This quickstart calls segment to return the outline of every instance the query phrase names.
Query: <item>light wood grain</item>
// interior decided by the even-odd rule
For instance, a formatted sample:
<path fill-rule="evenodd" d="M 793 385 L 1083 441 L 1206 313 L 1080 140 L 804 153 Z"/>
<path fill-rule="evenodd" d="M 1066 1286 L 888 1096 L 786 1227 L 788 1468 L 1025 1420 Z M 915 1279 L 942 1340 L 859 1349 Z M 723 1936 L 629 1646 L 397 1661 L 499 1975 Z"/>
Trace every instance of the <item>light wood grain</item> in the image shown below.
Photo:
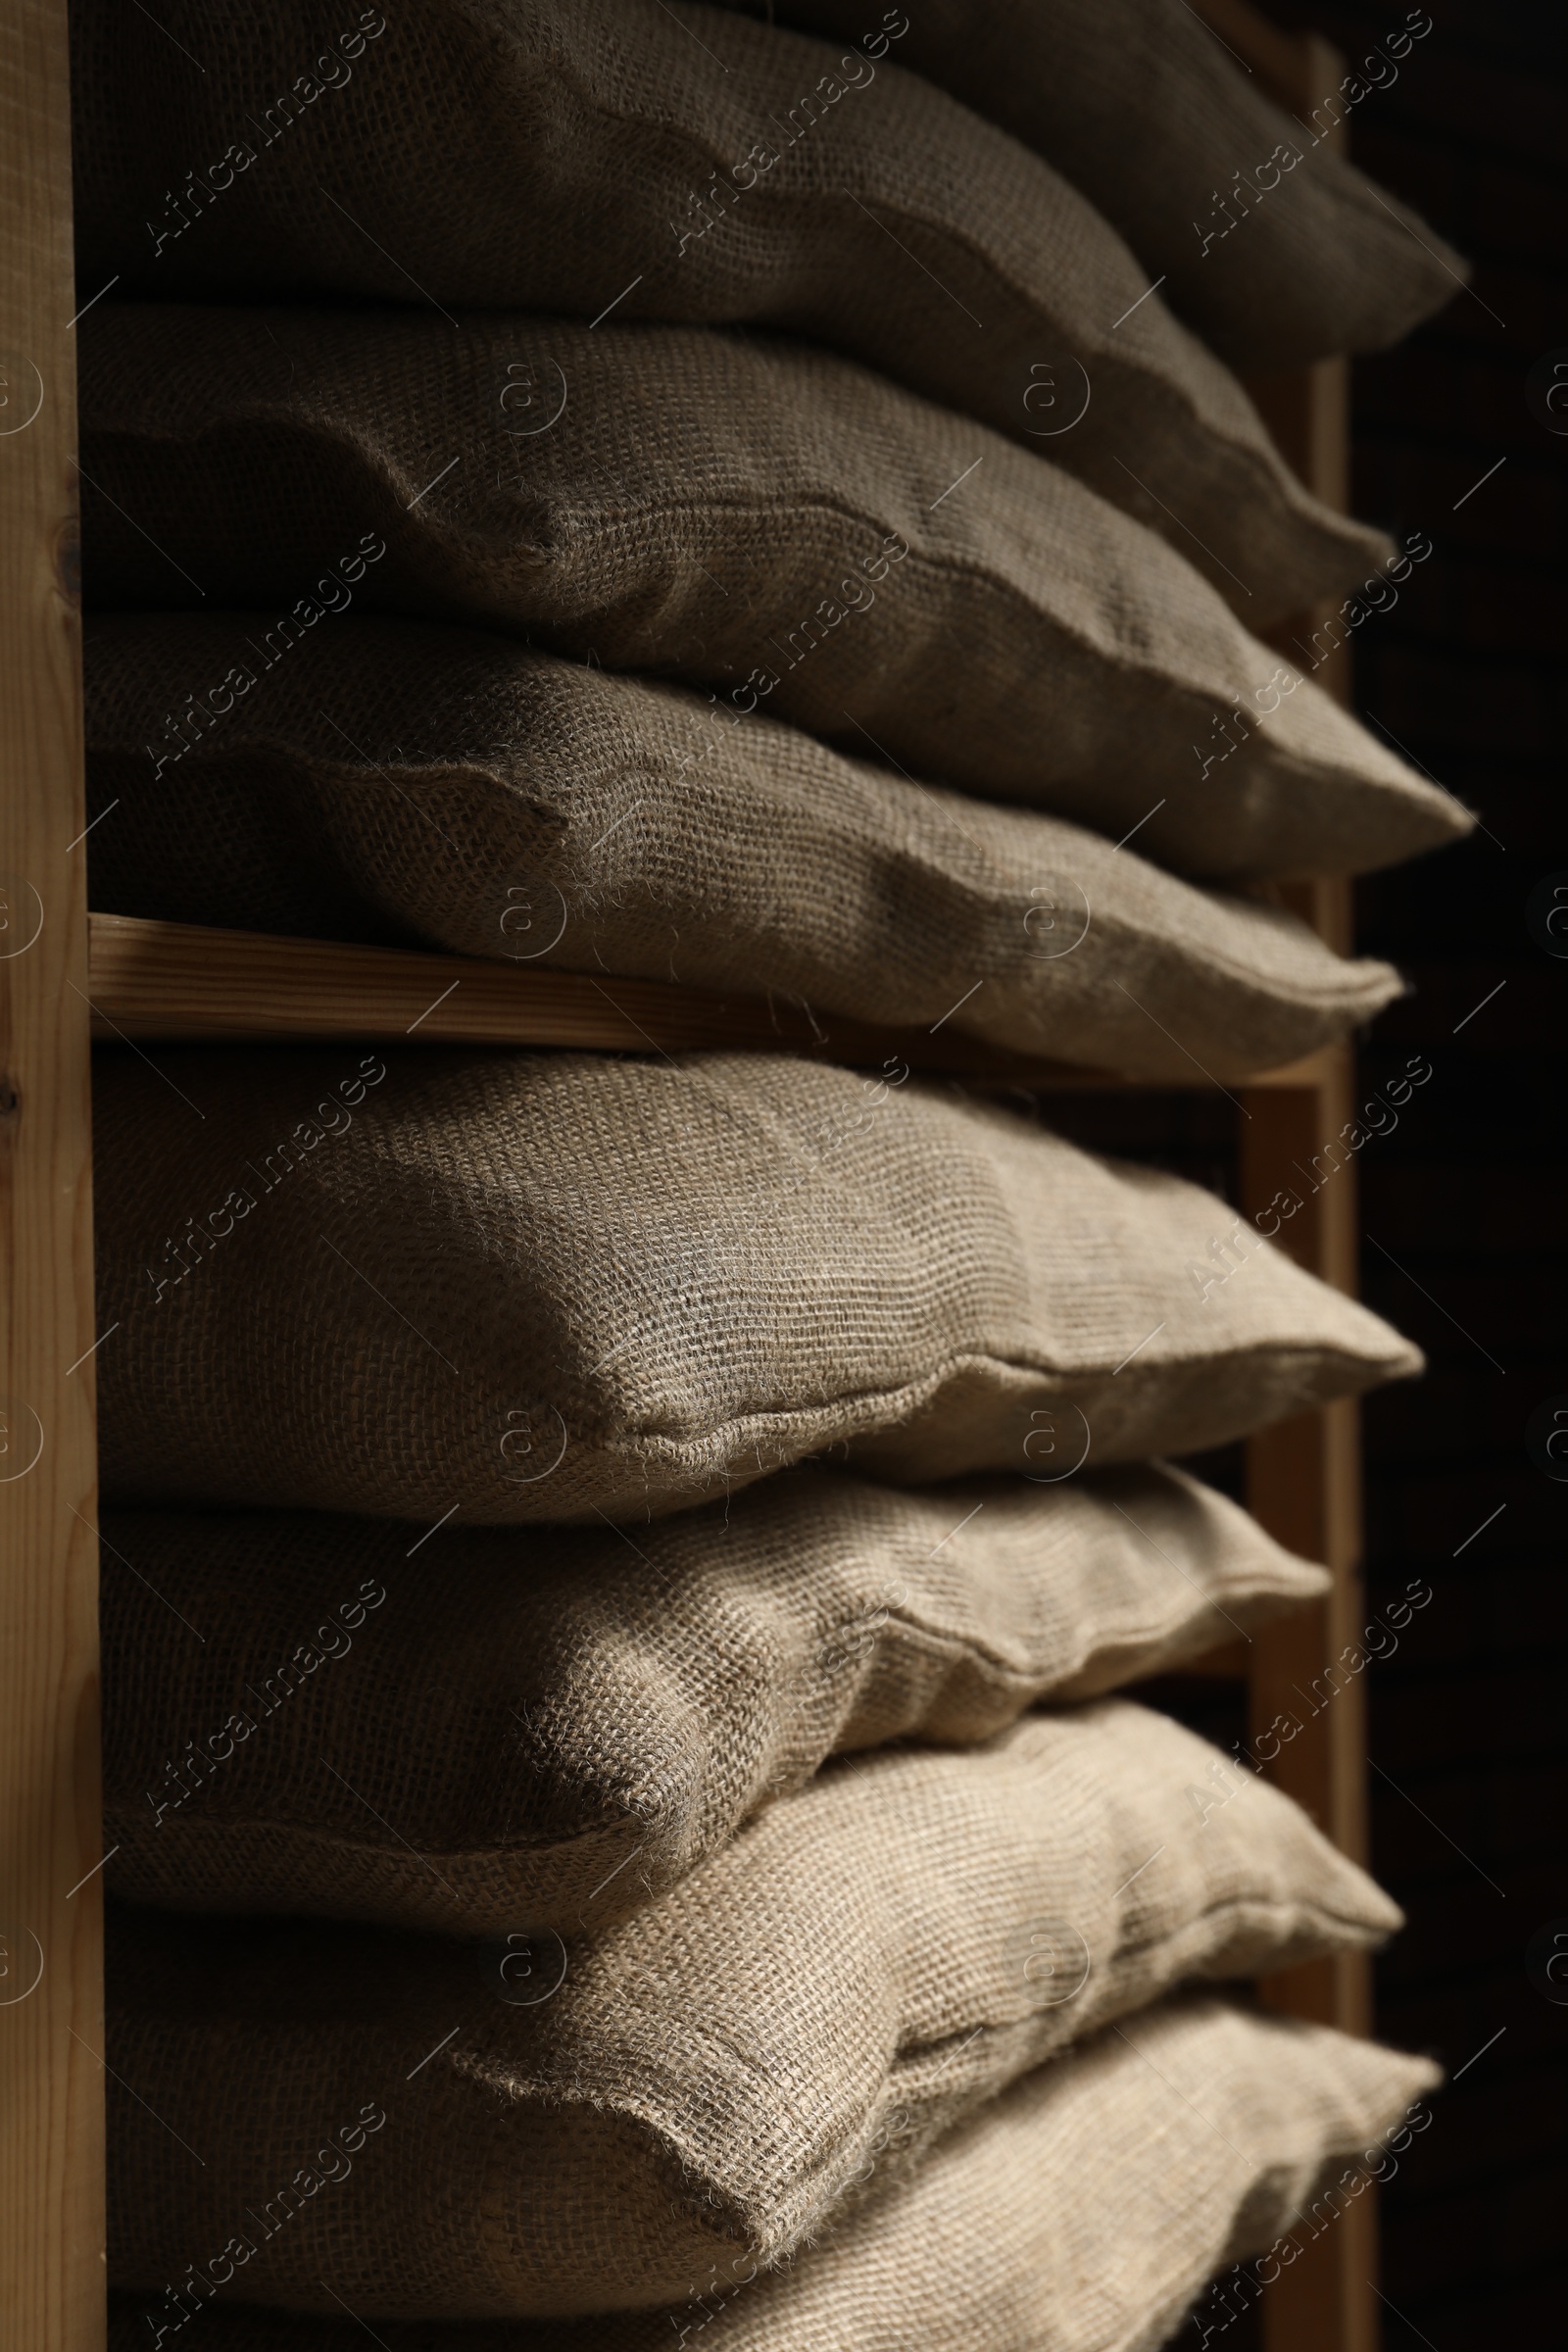
<path fill-rule="evenodd" d="M 84 823 L 75 537 L 74 297 L 65 10 L 54 0 L 10 0 L 0 19 L 0 1277 L 4 1283 L 0 1392 L 7 1398 L 0 1438 L 0 2341 L 20 2352 L 100 2352 L 104 2341 L 101 1879 L 89 1875 L 102 1856 L 98 1779 L 94 1420 L 92 1305 L 85 905 L 79 855 L 68 848 Z"/>
<path fill-rule="evenodd" d="M 715 994 L 655 981 L 605 977 L 425 953 L 244 933 L 122 916 L 89 915 L 91 1006 L 94 1034 L 104 1039 L 329 1039 L 507 1044 L 646 1053 L 736 1049 L 790 1052 L 871 1068 L 896 1058 L 916 1069 L 1039 1090 L 1121 1089 L 1133 1083 L 1112 1072 L 1006 1052 L 940 1024 L 933 1029 L 878 1028 L 826 1012 L 807 1014 L 791 1002 Z M 1292 1088 L 1314 1083 L 1329 1067 L 1329 1049 L 1248 1080 L 1251 1086 Z M 1164 1089 L 1211 1091 L 1200 1076 L 1144 1082 Z"/>

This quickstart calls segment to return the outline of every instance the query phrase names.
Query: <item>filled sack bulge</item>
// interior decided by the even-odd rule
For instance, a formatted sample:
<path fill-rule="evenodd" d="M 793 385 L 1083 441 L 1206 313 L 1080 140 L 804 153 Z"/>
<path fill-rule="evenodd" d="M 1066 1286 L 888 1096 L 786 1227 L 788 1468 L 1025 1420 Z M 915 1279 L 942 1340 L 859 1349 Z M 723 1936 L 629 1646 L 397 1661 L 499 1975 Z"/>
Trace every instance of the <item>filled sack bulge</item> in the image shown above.
<path fill-rule="evenodd" d="M 252 650 L 266 615 L 104 615 L 86 631 L 91 904 L 98 910 L 260 932 L 418 944 L 575 970 L 771 993 L 863 1021 L 953 1028 L 1009 1049 L 1149 1076 L 1232 1078 L 1291 1061 L 1375 1014 L 1401 986 L 1388 964 L 1337 957 L 1302 921 L 1277 907 L 1195 887 L 1068 821 L 915 784 L 760 713 L 726 718 L 687 690 L 600 671 L 477 632 L 354 615 L 302 641 L 290 660 L 262 670 Z M 224 722 L 156 766 L 146 750 L 194 681 L 218 677 L 239 690 Z"/>
<path fill-rule="evenodd" d="M 1326 1573 L 1287 1554 L 1239 1507 L 1173 1467 L 1109 1470 L 1045 1487 L 992 1479 L 908 1491 L 805 1467 L 628 1535 L 602 1525 L 426 1529 L 337 1514 L 107 1511 L 100 1518 L 107 1881 L 119 1893 L 181 1910 L 307 1912 L 465 1934 L 599 1926 L 675 1884 L 765 1801 L 805 1783 L 828 1755 L 906 1739 L 957 1744 L 989 1738 L 1036 1700 L 1073 1701 L 1177 1665 L 1325 1591 Z"/>
<path fill-rule="evenodd" d="M 1300 637 L 1291 660 L 1251 636 L 1187 559 L 1068 473 L 819 348 L 695 329 L 582 324 L 497 313 L 468 313 L 458 330 L 434 313 L 99 304 L 78 328 L 86 593 L 95 607 L 232 606 L 268 615 L 214 672 L 185 677 L 143 747 L 156 775 L 221 728 L 264 675 L 354 608 L 496 627 L 577 662 L 678 677 L 709 690 L 717 723 L 762 711 L 922 779 L 1051 809 L 1185 871 L 1207 876 L 1360 871 L 1461 836 L 1471 822 L 1458 803 L 1386 749 L 1311 680 L 1328 651 Z M 1317 591 L 1283 571 L 1259 502 L 1247 496 L 1246 617 L 1254 629 Z M 507 389 L 515 369 L 562 386 L 541 428 L 514 429 Z M 1406 552 L 1346 607 L 1357 616 L 1392 602 L 1418 557 Z"/>
<path fill-rule="evenodd" d="M 1091 1156 L 1019 1115 L 892 1072 L 876 1079 L 777 1054 L 604 1055 L 408 1048 L 369 1053 L 339 1047 L 106 1053 L 95 1090 L 97 1300 L 100 1467 L 109 1499 L 297 1506 L 474 1523 L 662 1515 L 835 1446 L 871 1474 L 919 1484 L 987 1469 L 1049 1482 L 1082 1467 L 1197 1450 L 1420 1367 L 1420 1354 L 1367 1309 L 1299 1270 L 1271 1240 L 1295 1208 L 1284 1200 L 1247 1223 L 1215 1197 L 1164 1173 Z"/>
<path fill-rule="evenodd" d="M 681 17 L 659 0 L 415 0 L 333 42 L 301 0 L 260 10 L 174 0 L 157 24 L 109 0 L 85 0 L 71 19 L 79 279 L 157 299 L 333 292 L 418 307 L 445 333 L 463 307 L 557 313 L 585 320 L 732 323 L 802 332 L 1059 461 L 1232 585 L 1235 574 L 1286 611 L 1354 585 L 1370 541 L 1293 478 L 1236 378 L 1166 312 L 1149 271 L 1080 193 L 1030 150 L 900 66 L 888 41 L 880 61 L 702 8 Z M 555 377 L 513 374 L 509 421 L 528 432 L 550 414 Z"/>
<path fill-rule="evenodd" d="M 673 2310 L 529 2323 L 375 2322 L 385 2352 L 666 2352 L 703 2334 L 725 2352 L 1151 2352 L 1174 2339 L 1193 2304 L 1216 2333 L 1334 2226 L 1430 2125 L 1434 2065 L 1329 2029 L 1192 1995 L 1152 2008 L 1024 2078 L 939 2142 L 916 2172 L 868 2200 L 785 2268 L 765 2274 L 747 2258 L 713 2256 Z M 309 2318 L 241 2304 L 270 2225 L 240 2216 L 232 2234 L 157 2290 L 112 2298 L 111 2352 L 142 2352 L 199 2313 L 211 2352 L 361 2352 L 365 2328 L 356 2318 Z M 333 2142 L 304 2174 L 329 2198 L 351 2164 L 382 2162 L 381 2144 L 353 2127 L 351 2157 Z M 1257 2272 L 1230 2278 L 1209 2315 L 1198 2298 L 1210 2276 L 1261 2255 Z"/>
<path fill-rule="evenodd" d="M 385 2117 L 352 2178 L 304 2193 L 246 2267 L 246 2292 L 303 2309 L 390 2317 L 564 2315 L 671 2302 L 727 2257 L 777 2264 L 869 2185 L 901 2172 L 973 2108 L 1049 2056 L 1189 1980 L 1236 1978 L 1380 1941 L 1400 1923 L 1397 1909 L 1275 1788 L 1162 1715 L 1114 1698 L 1057 1715 L 1030 1715 L 975 1749 L 882 1751 L 839 1762 L 762 1811 L 678 1886 L 597 1936 L 510 1935 L 475 1945 L 341 1925 L 121 1914 L 110 1942 L 111 2275 L 118 2284 L 157 2289 L 200 2244 L 217 2245 L 270 2200 L 335 2124 Z"/>
<path fill-rule="evenodd" d="M 1169 307 L 1234 367 L 1253 373 L 1290 369 L 1334 354 L 1378 350 L 1397 341 L 1462 290 L 1469 268 L 1426 220 L 1350 163 L 1335 137 L 1362 106 L 1419 66 L 1432 16 L 1415 9 L 1336 79 L 1313 61 L 1321 80 L 1284 106 L 1256 71 L 1182 0 L 909 0 L 871 26 L 861 0 L 719 0 L 749 15 L 774 18 L 875 56 L 888 38 L 891 56 L 1032 147 L 1084 193 L 1140 257 Z"/>

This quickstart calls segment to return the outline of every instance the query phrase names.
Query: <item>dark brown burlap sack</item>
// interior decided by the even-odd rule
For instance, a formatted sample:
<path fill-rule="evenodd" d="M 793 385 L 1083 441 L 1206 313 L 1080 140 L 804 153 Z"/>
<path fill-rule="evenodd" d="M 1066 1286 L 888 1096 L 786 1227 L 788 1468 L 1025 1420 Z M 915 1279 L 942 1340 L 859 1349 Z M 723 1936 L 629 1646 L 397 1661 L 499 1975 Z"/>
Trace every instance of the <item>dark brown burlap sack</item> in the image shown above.
<path fill-rule="evenodd" d="M 468 631 L 348 616 L 248 687 L 224 724 L 156 775 L 144 748 L 186 686 L 245 662 L 265 617 L 145 615 L 103 618 L 86 634 L 92 906 L 103 910 L 258 931 L 430 944 L 473 955 L 785 996 L 862 1020 L 950 1025 L 1005 1046 L 1153 1077 L 1237 1076 L 1286 1063 L 1374 1014 L 1401 986 L 1388 964 L 1338 958 L 1295 916 L 1234 896 L 1207 895 L 1068 822 L 921 787 L 760 715 L 723 725 L 690 693 L 604 673 Z"/>
<path fill-rule="evenodd" d="M 1325 1573 L 1291 1557 L 1238 1507 L 1173 1469 L 1155 1465 L 1037 1488 L 993 1479 L 907 1493 L 818 1470 L 786 1474 L 626 1538 L 606 1528 L 442 1529 L 415 1547 L 416 1529 L 339 1515 L 107 1512 L 102 1521 L 105 1824 L 109 1882 L 123 1895 L 184 1909 L 308 1912 L 467 1934 L 601 1925 L 677 1882 L 763 1800 L 802 1785 L 829 1754 L 909 1738 L 957 1743 L 988 1738 L 1038 1698 L 1080 1699 L 1171 1666 L 1324 1591 Z"/>
<path fill-rule="evenodd" d="M 458 332 L 435 314 L 100 306 L 81 321 L 82 494 L 90 594 L 98 604 L 269 606 L 275 616 L 228 671 L 189 681 L 145 747 L 158 773 L 199 735 L 216 733 L 256 678 L 354 605 L 529 633 L 558 654 L 707 683 L 724 719 L 762 710 L 929 778 L 1068 815 L 1202 872 L 1348 870 L 1399 858 L 1466 830 L 1465 813 L 1247 631 L 1179 556 L 1064 472 L 819 349 L 695 330 L 599 327 L 478 313 Z M 513 442 L 501 403 L 513 367 L 563 384 L 564 404 L 545 429 Z"/>
<path fill-rule="evenodd" d="M 424 307 L 434 323 L 466 304 L 600 318 L 765 323 L 817 337 L 1054 458 L 1176 543 L 1252 614 L 1287 612 L 1353 586 L 1380 544 L 1311 498 L 1284 466 L 1240 386 L 1164 310 L 1145 269 L 1076 191 L 1025 148 L 900 68 L 699 8 L 686 23 L 660 0 L 409 0 L 292 124 L 270 110 L 310 68 L 322 28 L 303 0 L 258 8 L 175 0 L 157 27 L 110 0 L 74 10 L 76 198 L 83 274 L 151 296 L 331 289 Z M 527 430 L 554 393 L 516 375 L 506 420 Z M 227 185 L 216 193 L 204 173 L 228 142 Z M 202 74 L 175 65 L 171 35 L 203 59 Z"/>
<path fill-rule="evenodd" d="M 1263 1238 L 1289 1208 L 1247 1228 L 1215 1198 L 1165 1174 L 1089 1156 L 1019 1117 L 941 1089 L 768 1055 L 612 1057 L 475 1051 L 159 1049 L 155 1056 L 105 1056 L 95 1093 L 95 1240 L 103 1344 L 98 1350 L 101 1470 L 111 1499 L 241 1502 L 490 1522 L 665 1513 L 842 1442 L 872 1474 L 924 1483 L 986 1468 L 1048 1480 L 1096 1464 L 1215 1446 L 1284 1415 L 1420 1368 L 1419 1353 L 1368 1311 L 1302 1273 Z"/>
<path fill-rule="evenodd" d="M 1255 372 L 1291 368 L 1330 354 L 1385 348 L 1445 305 L 1466 282 L 1469 268 L 1421 217 L 1365 176 L 1326 141 L 1371 96 L 1394 83 L 1433 21 L 1416 10 L 1339 79 L 1331 77 L 1289 114 L 1183 0 L 908 0 L 881 20 L 903 22 L 889 54 L 1036 149 L 1086 194 L 1159 280 L 1162 298 L 1235 367 Z M 881 28 L 860 0 L 718 0 L 746 15 L 772 17 L 880 56 Z"/>
<path fill-rule="evenodd" d="M 385 2352 L 670 2352 L 704 2333 L 719 2352 L 1152 2352 L 1169 2341 L 1209 2277 L 1258 2254 L 1268 2257 L 1255 2278 L 1232 2278 L 1198 2313 L 1216 2334 L 1365 2193 L 1371 2178 L 1391 2179 L 1412 2137 L 1431 2122 L 1423 2096 L 1439 2079 L 1431 2062 L 1284 2017 L 1254 2014 L 1206 1994 L 1163 2003 L 1026 2077 L 947 2137 L 910 2178 L 878 2194 L 786 2269 L 759 2276 L 748 2259 L 712 2265 L 673 2311 L 529 2324 L 376 2322 Z M 217 2236 L 157 2294 L 113 2299 L 111 2352 L 142 2352 L 197 2314 L 210 2352 L 362 2352 L 365 2330 L 357 2319 L 309 2319 L 222 2301 L 247 2291 L 263 2230 L 240 2216 L 226 2245 Z M 344 2179 L 349 2162 L 380 2163 L 380 2142 L 367 2139 L 353 2157 L 322 2149 L 319 2163 Z"/>
<path fill-rule="evenodd" d="M 540 1935 L 478 1946 L 329 1925 L 124 1915 L 112 1943 L 108 2064 L 138 2097 L 111 2095 L 111 2261 L 117 2283 L 151 2288 L 267 2206 L 327 2133 L 374 2102 L 386 2124 L 351 2179 L 304 2198 L 247 2266 L 247 2290 L 303 2308 L 406 2317 L 569 2314 L 669 2301 L 728 2256 L 775 2264 L 873 2178 L 898 2172 L 974 2106 L 1060 2048 L 1189 1980 L 1233 1978 L 1380 1941 L 1400 1922 L 1396 1909 L 1285 1796 L 1167 1718 L 1113 1698 L 1059 1715 L 1029 1715 L 980 1748 L 881 1751 L 835 1765 L 760 1813 L 676 1887 L 604 1933 L 580 1941 Z"/>

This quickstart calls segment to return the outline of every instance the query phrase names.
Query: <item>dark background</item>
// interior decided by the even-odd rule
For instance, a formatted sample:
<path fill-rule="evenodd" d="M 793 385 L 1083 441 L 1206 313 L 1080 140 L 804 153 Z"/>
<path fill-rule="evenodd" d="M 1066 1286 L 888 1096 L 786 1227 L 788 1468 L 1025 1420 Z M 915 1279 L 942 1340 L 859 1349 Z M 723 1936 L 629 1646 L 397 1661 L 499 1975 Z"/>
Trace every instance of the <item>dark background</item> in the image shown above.
<path fill-rule="evenodd" d="M 1563 1157 L 1568 970 L 1531 938 L 1526 903 L 1543 876 L 1568 867 L 1564 789 L 1568 437 L 1554 438 L 1527 404 L 1527 375 L 1544 354 L 1568 355 L 1565 245 L 1568 182 L 1562 0 L 1430 0 L 1433 28 L 1350 120 L 1354 160 L 1414 205 L 1476 265 L 1473 288 L 1398 351 L 1354 365 L 1353 503 L 1359 514 L 1434 540 L 1395 612 L 1356 632 L 1355 702 L 1481 815 L 1490 832 L 1360 887 L 1358 947 L 1396 962 L 1416 991 L 1383 1017 L 1362 1051 L 1367 1088 L 1418 1050 L 1435 1068 L 1396 1132 L 1360 1154 L 1363 1229 L 1399 1261 L 1363 1247 L 1362 1295 L 1429 1352 L 1428 1380 L 1373 1397 L 1365 1409 L 1369 1602 L 1373 1610 L 1421 1576 L 1435 1594 L 1371 1683 L 1375 1869 L 1411 1923 L 1379 1969 L 1378 2032 L 1391 2042 L 1433 2051 L 1456 2079 L 1382 2199 L 1387 2351 L 1484 2352 L 1568 2343 L 1568 2014 L 1531 1984 L 1525 1946 L 1546 1922 L 1568 1927 L 1568 1489 L 1550 1482 L 1526 1452 L 1525 1426 L 1536 1406 L 1568 1391 Z M 1275 23 L 1319 30 L 1354 57 L 1404 22 L 1403 6 L 1265 3 Z"/>

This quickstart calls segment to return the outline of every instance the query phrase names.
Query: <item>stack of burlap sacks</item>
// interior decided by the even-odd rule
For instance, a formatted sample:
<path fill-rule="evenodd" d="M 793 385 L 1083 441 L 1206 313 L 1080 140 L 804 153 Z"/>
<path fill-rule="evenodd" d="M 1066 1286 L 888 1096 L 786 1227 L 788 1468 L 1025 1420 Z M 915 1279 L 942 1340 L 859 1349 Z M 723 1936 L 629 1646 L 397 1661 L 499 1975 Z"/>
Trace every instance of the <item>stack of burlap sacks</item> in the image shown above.
<path fill-rule="evenodd" d="M 96 1089 L 113 2159 L 110 2262 L 124 2345 L 202 2340 L 219 2352 L 522 2352 L 709 2341 L 731 2352 L 1127 2352 L 1166 2341 L 1211 2274 L 1297 2231 L 1324 2178 L 1351 2186 L 1435 2076 L 1427 2064 L 1259 2009 L 1250 1979 L 1388 1936 L 1395 1907 L 1257 1773 L 1116 1691 L 1321 1595 L 1327 1579 L 1169 1460 L 1419 1367 L 1413 1348 L 1188 1183 L 1081 1152 L 1021 1111 L 887 1064 L 869 1075 L 785 1055 L 541 1054 L 421 1046 L 110 1052 Z M 1232 1079 L 1340 1037 L 1396 993 L 1396 974 L 1331 955 L 1267 886 L 1385 863 L 1461 834 L 1466 814 L 1370 736 L 1257 632 L 1346 596 L 1340 634 L 1419 558 L 1316 503 L 1279 459 L 1236 376 L 1391 340 L 1446 298 L 1455 259 L 1247 79 L 1180 0 L 798 2 L 793 30 L 678 0 L 418 0 L 322 31 L 306 8 L 74 6 L 81 292 L 80 350 L 93 906 L 138 915 L 503 956 L 617 980 L 668 977 L 1149 1077 Z"/>

